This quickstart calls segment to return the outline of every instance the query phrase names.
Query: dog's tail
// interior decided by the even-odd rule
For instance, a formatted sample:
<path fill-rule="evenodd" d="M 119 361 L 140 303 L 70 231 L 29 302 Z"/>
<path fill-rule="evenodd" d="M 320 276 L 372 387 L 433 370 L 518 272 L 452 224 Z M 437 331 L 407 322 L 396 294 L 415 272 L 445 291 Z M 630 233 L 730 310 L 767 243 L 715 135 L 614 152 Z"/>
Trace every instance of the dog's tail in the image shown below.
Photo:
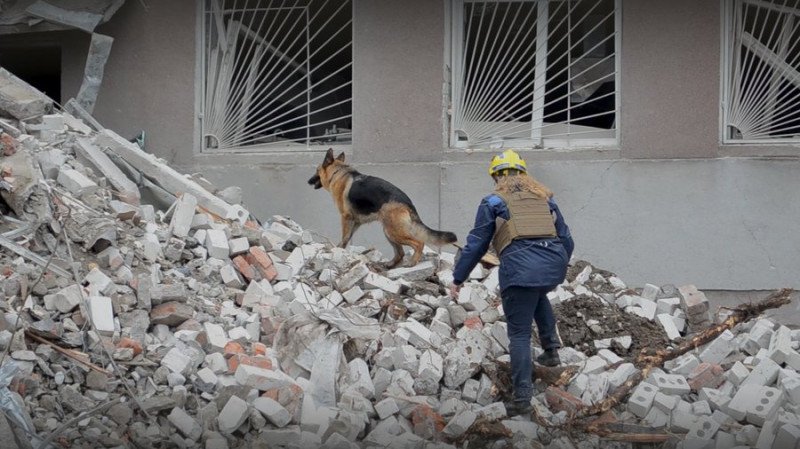
<path fill-rule="evenodd" d="M 416 237 L 428 244 L 440 246 L 456 242 L 457 238 L 456 234 L 452 232 L 435 230 L 430 228 L 421 221 L 418 216 L 412 215 L 412 220 L 411 233 Z"/>

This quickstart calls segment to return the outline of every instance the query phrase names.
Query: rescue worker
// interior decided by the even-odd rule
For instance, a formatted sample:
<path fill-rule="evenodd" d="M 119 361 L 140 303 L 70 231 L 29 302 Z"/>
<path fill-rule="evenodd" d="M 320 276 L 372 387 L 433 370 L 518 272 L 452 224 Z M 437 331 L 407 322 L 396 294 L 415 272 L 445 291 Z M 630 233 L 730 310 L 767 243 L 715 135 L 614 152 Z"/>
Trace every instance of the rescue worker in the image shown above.
<path fill-rule="evenodd" d="M 492 243 L 500 260 L 499 279 L 503 309 L 507 323 L 513 392 L 513 403 L 507 405 L 507 413 L 511 416 L 530 412 L 532 395 L 531 324 L 535 320 L 544 353 L 537 358 L 538 363 L 549 366 L 557 366 L 560 362 L 557 351 L 560 346 L 554 315 L 547 293 L 563 282 L 574 246 L 570 231 L 554 200 L 552 191 L 529 175 L 525 161 L 514 150 L 507 150 L 493 158 L 488 172 L 495 182 L 495 191 L 481 200 L 476 216 L 474 226 L 456 263 L 450 293 L 453 298 Z"/>

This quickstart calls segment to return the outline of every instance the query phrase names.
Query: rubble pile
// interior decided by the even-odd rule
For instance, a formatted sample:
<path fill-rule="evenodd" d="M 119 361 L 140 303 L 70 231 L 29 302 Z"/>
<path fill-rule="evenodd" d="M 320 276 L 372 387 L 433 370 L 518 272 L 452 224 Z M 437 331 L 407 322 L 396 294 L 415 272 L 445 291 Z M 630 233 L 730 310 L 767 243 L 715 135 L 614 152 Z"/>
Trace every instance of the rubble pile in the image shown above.
<path fill-rule="evenodd" d="M 447 296 L 455 255 L 428 250 L 417 266 L 383 270 L 378 250 L 353 247 L 343 249 L 282 215 L 258 224 L 241 205 L 236 188 L 219 192 L 205 180 L 182 176 L 112 131 L 93 129 L 66 113 L 42 114 L 29 121 L 2 120 L 2 196 L 5 206 L 0 227 L 0 287 L 4 295 L 0 325 L 0 426 L 6 447 L 335 447 L 631 447 L 570 424 L 588 407 L 603 401 L 642 367 L 635 364 L 640 350 L 674 346 L 723 317 L 711 312 L 704 294 L 692 286 L 628 288 L 619 277 L 576 260 L 565 283 L 551 293 L 564 346 L 560 351 L 566 381 L 560 384 L 536 383 L 535 416 L 508 418 L 503 402 L 509 395 L 502 367 L 509 360 L 506 326 L 498 295 L 498 267 L 477 266 L 455 300 Z M 794 447 L 800 439 L 800 353 L 800 333 L 763 318 L 728 329 L 711 342 L 651 370 L 626 401 L 600 417 L 604 422 L 628 426 L 683 447 Z M 143 185 L 156 184 L 175 200 L 165 210 L 144 203 Z"/>

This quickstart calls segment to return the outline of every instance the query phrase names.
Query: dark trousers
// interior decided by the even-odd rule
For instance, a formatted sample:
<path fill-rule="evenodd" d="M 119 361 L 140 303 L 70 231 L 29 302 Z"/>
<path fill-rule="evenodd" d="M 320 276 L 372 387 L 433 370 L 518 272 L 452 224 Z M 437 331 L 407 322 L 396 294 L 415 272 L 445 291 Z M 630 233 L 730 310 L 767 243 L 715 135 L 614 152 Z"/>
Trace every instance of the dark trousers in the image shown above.
<path fill-rule="evenodd" d="M 513 396 L 515 402 L 530 402 L 532 394 L 531 324 L 535 320 L 543 349 L 560 348 L 560 342 L 556 330 L 555 317 L 547 293 L 555 288 L 554 286 L 544 287 L 517 287 L 513 286 L 502 290 L 502 304 L 507 323 L 507 334 L 510 341 L 509 350 L 511 361 L 511 374 L 514 391 Z"/>

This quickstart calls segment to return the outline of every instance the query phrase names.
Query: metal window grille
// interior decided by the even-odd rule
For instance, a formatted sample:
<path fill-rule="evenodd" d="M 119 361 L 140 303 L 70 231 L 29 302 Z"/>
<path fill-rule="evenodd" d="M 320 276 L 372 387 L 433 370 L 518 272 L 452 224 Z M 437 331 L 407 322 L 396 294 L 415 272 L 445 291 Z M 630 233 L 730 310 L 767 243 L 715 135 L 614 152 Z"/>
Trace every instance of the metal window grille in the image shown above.
<path fill-rule="evenodd" d="M 206 0 L 204 18 L 204 92 L 202 124 L 204 150 L 307 150 L 316 145 L 349 144 L 351 140 L 352 92 L 352 8 L 350 0 Z"/>
<path fill-rule="evenodd" d="M 726 0 L 722 2 L 725 16 L 723 42 L 723 82 L 722 135 L 724 143 L 768 143 L 800 141 L 800 44 L 800 0 Z"/>
<path fill-rule="evenodd" d="M 620 0 L 558 0 L 486 1 L 452 0 L 451 90 L 450 147 L 463 148 L 609 146 L 617 144 L 617 122 L 619 107 L 618 88 L 619 84 Z"/>

